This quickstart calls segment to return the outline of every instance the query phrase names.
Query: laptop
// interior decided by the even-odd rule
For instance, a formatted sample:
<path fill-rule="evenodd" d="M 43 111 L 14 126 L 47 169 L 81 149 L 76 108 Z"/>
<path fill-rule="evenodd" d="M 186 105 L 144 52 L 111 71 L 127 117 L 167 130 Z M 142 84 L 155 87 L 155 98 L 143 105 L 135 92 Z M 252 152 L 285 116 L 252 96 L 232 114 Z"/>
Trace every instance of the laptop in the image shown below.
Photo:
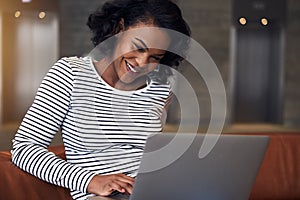
<path fill-rule="evenodd" d="M 165 133 L 152 136 L 147 139 L 146 144 L 139 171 L 135 179 L 132 195 L 114 194 L 108 197 L 95 196 L 88 199 L 91 200 L 174 200 L 233 200 L 231 199 L 245 200 L 249 198 L 257 174 L 269 142 L 269 136 L 245 135 L 229 135 L 223 134 L 219 135 L 207 134 L 194 134 L 182 133 L 178 134 Z M 207 155 L 203 157 L 199 157 L 200 146 L 205 142 L 214 140 L 217 141 Z"/>

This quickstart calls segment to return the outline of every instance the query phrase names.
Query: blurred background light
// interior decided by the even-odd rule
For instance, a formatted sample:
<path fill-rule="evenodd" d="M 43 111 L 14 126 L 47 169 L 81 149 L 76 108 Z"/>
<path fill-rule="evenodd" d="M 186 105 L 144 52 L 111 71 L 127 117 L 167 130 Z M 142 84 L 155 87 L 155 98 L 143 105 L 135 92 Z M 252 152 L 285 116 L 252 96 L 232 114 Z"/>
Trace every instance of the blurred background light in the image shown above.
<path fill-rule="evenodd" d="M 242 25 L 246 25 L 247 21 L 246 18 L 242 17 L 240 18 L 239 19 L 239 23 Z"/>
<path fill-rule="evenodd" d="M 261 24 L 265 26 L 269 25 L 268 24 L 268 19 L 266 18 L 261 18 Z"/>
<path fill-rule="evenodd" d="M 46 13 L 44 12 L 40 12 L 38 16 L 41 20 L 42 19 L 46 17 Z"/>
<path fill-rule="evenodd" d="M 15 11 L 14 16 L 15 18 L 19 18 L 21 15 L 21 11 L 17 10 L 19 11 Z"/>

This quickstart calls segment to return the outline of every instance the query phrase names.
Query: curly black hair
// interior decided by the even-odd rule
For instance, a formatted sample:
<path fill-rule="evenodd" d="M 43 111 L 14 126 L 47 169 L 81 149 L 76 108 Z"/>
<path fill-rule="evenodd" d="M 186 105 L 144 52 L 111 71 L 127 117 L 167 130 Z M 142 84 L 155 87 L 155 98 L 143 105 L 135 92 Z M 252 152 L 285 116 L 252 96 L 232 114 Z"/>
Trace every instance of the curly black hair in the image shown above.
<path fill-rule="evenodd" d="M 170 67 L 177 68 L 179 64 L 184 58 L 185 53 L 189 45 L 189 37 L 191 33 L 190 28 L 183 18 L 180 8 L 171 0 L 112 0 L 105 3 L 93 13 L 89 16 L 87 24 L 93 34 L 92 41 L 95 46 L 96 46 L 108 38 L 112 39 L 114 35 L 122 29 L 127 29 L 139 23 L 152 24 L 158 27 L 168 29 L 182 33 L 188 37 L 181 37 L 176 34 L 171 36 L 171 42 L 169 49 L 180 52 L 182 56 L 176 54 L 170 51 L 166 51 L 164 57 L 160 60 L 160 64 L 157 69 L 151 72 L 152 78 L 154 78 L 161 83 L 165 83 L 169 82 L 169 77 L 173 74 Z M 115 42 L 114 39 L 107 43 L 108 46 L 102 44 L 102 48 L 97 49 L 108 56 L 114 50 Z M 121 20 L 123 23 L 121 28 Z"/>
<path fill-rule="evenodd" d="M 93 34 L 92 41 L 95 46 L 114 35 L 120 31 L 120 22 L 122 18 L 124 21 L 124 26 L 125 30 L 129 27 L 141 22 L 146 23 L 152 23 L 156 26 L 177 31 L 188 36 L 192 35 L 189 27 L 183 18 L 181 11 L 177 5 L 170 0 L 113 0 L 105 3 L 93 13 L 89 16 L 87 24 Z M 167 51 L 160 63 L 172 67 L 176 67 L 183 58 L 180 56 Z M 177 46 L 182 51 L 187 50 L 189 41 L 183 38 L 173 38 L 173 44 Z M 105 51 L 111 50 L 113 48 L 109 48 Z"/>

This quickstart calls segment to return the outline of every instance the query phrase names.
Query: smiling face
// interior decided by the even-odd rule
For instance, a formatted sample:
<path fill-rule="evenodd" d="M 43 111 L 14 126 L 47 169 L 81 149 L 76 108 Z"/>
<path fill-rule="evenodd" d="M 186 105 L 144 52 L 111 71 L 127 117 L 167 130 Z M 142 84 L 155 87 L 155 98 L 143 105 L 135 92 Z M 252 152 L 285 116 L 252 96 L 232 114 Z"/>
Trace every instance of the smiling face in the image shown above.
<path fill-rule="evenodd" d="M 136 28 L 140 28 L 155 27 L 152 25 L 141 23 L 139 23 L 133 27 L 129 27 L 128 31 L 124 31 L 118 38 L 113 57 L 115 58 L 113 62 L 108 66 L 104 73 L 102 73 L 102 78 L 113 87 L 117 88 L 120 86 L 124 88 L 128 87 L 128 90 L 134 86 L 139 87 L 145 84 L 145 75 L 154 70 L 157 66 L 160 61 L 163 57 L 170 43 L 170 39 L 168 35 L 164 30 L 156 29 L 144 29 L 136 31 L 130 31 Z M 160 48 L 150 48 L 155 46 Z"/>

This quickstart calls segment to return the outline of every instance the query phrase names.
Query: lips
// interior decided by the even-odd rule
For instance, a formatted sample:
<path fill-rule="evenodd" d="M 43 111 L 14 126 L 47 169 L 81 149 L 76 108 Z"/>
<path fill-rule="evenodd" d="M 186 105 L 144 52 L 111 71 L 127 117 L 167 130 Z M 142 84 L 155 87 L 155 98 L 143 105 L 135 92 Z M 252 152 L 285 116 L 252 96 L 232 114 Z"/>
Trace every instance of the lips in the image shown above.
<path fill-rule="evenodd" d="M 138 72 L 135 68 L 134 70 L 134 66 L 133 66 L 126 61 L 125 60 L 127 70 L 133 72 L 134 73 L 138 73 Z"/>

